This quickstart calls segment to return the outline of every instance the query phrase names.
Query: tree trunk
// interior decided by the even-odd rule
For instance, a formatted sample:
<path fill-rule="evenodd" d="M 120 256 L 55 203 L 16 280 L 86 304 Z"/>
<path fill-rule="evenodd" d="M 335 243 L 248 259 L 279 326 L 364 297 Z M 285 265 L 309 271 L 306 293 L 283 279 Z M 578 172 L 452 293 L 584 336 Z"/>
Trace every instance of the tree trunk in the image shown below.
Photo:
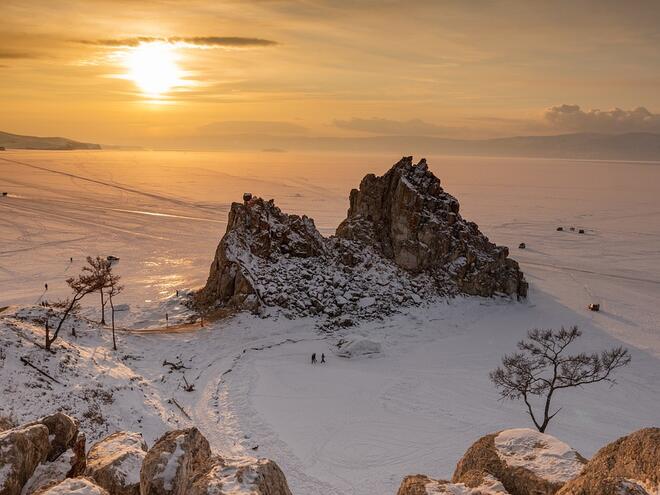
<path fill-rule="evenodd" d="M 50 337 L 49 325 L 48 321 L 46 321 L 45 326 L 45 347 L 47 351 L 50 351 L 50 347 L 51 343 L 49 336 Z"/>
<path fill-rule="evenodd" d="M 100 292 L 101 306 L 101 320 L 100 324 L 103 325 L 107 324 L 106 323 L 105 318 L 105 312 L 104 310 L 105 306 L 103 290 L 101 288 Z"/>
<path fill-rule="evenodd" d="M 115 327 L 115 311 L 113 301 L 111 293 L 109 296 L 109 300 L 111 308 L 111 318 L 112 330 L 113 346 L 113 350 L 117 350 L 116 338 Z"/>

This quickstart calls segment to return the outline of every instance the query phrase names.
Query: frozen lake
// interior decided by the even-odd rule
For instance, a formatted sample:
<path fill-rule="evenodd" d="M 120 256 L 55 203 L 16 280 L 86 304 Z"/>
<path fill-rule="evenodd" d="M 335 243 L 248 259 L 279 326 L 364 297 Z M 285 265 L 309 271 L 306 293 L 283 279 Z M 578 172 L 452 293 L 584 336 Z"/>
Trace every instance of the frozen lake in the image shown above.
<path fill-rule="evenodd" d="M 529 425 L 520 404 L 500 402 L 486 375 L 530 328 L 578 324 L 586 333 L 580 346 L 590 350 L 623 343 L 631 348 L 634 363 L 620 374 L 619 386 L 600 385 L 560 396 L 558 405 L 565 407 L 550 431 L 588 456 L 608 441 L 637 428 L 658 422 L 660 387 L 660 164 L 561 160 L 427 156 L 431 169 L 460 201 L 463 216 L 474 221 L 496 243 L 508 245 L 531 285 L 528 302 L 507 304 L 480 299 L 458 300 L 361 326 L 352 331 L 382 343 L 380 355 L 348 360 L 333 356 L 329 341 L 320 340 L 311 322 L 270 321 L 246 316 L 217 325 L 220 335 L 201 333 L 182 336 L 176 348 L 201 371 L 197 393 L 178 396 L 215 447 L 243 453 L 258 443 L 258 455 L 272 456 L 284 469 L 295 493 L 355 494 L 394 493 L 403 475 L 420 472 L 439 477 L 450 477 L 455 462 L 477 436 L 506 427 Z M 34 303 L 44 296 L 44 282 L 49 284 L 47 298 L 66 296 L 64 279 L 78 270 L 86 255 L 111 254 L 122 258 L 116 268 L 127 286 L 121 300 L 132 308 L 122 323 L 136 328 L 162 323 L 162 304 L 175 290 L 203 285 L 217 244 L 224 231 L 229 205 L 247 191 L 275 200 L 284 211 L 312 216 L 323 233 L 330 235 L 348 209 L 348 193 L 367 172 L 384 173 L 400 156 L 267 153 L 140 152 L 8 152 L 0 154 L 0 189 L 9 195 L 0 199 L 0 306 Z M 156 335 L 148 341 L 155 356 L 135 364 L 135 372 L 147 376 L 160 374 L 160 350 L 169 349 L 175 336 L 161 341 Z M 242 347 L 258 344 L 263 347 L 233 364 L 234 370 L 221 385 L 218 378 Z M 313 368 L 306 364 L 311 352 L 327 352 L 329 364 Z M 602 304 L 599 314 L 585 309 L 591 301 Z M 138 353 L 141 339 L 124 343 Z"/>

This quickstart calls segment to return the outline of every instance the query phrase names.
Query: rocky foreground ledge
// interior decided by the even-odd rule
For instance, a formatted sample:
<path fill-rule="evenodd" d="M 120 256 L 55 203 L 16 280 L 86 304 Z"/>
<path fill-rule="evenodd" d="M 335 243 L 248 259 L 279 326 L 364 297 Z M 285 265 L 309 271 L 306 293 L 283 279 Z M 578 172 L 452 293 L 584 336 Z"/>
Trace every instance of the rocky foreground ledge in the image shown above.
<path fill-rule="evenodd" d="M 346 325 L 351 317 L 392 313 L 402 306 L 418 304 L 435 296 L 463 294 L 491 297 L 497 295 L 521 298 L 526 297 L 528 286 L 517 262 L 508 257 L 508 248 L 491 243 L 475 223 L 462 219 L 458 200 L 444 191 L 424 159 L 415 165 L 410 157 L 405 157 L 380 178 L 370 174 L 364 177 L 359 188 L 352 190 L 347 218 L 341 223 L 333 237 L 323 238 L 311 218 L 283 213 L 273 202 L 246 195 L 244 203 L 232 203 L 226 233 L 219 243 L 206 286 L 198 293 L 197 300 L 204 304 L 251 310 L 278 307 L 291 316 L 324 314 Z"/>
<path fill-rule="evenodd" d="M 62 413 L 57 413 L 28 424 L 12 427 L 6 420 L 0 421 L 0 495 L 283 495 L 291 495 L 284 475 L 276 463 L 270 460 L 247 457 L 236 458 L 213 454 L 205 437 L 196 428 L 168 431 L 149 449 L 140 433 L 119 431 L 97 442 L 86 452 L 85 437 L 79 430 L 78 421 Z"/>
<path fill-rule="evenodd" d="M 149 448 L 139 433 L 119 431 L 97 442 L 86 451 L 84 437 L 76 420 L 62 413 L 57 413 L 17 427 L 0 417 L 0 495 L 221 495 L 291 495 L 285 476 L 273 460 L 248 457 L 231 457 L 212 453 L 207 439 L 195 427 L 167 432 Z M 459 460 L 451 481 L 434 479 L 424 475 L 406 476 L 396 495 L 658 495 L 660 491 L 660 428 L 646 428 L 619 439 L 602 448 L 591 460 L 587 460 L 568 445 L 549 435 L 525 428 L 500 431 L 478 439 Z"/>
<path fill-rule="evenodd" d="M 589 462 L 568 445 L 549 435 L 528 429 L 511 429 L 484 436 L 475 442 L 459 461 L 451 480 L 436 480 L 424 475 L 411 475 L 403 480 L 397 495 L 657 495 L 660 491 L 660 428 L 646 428 L 621 438 L 599 450 Z"/>

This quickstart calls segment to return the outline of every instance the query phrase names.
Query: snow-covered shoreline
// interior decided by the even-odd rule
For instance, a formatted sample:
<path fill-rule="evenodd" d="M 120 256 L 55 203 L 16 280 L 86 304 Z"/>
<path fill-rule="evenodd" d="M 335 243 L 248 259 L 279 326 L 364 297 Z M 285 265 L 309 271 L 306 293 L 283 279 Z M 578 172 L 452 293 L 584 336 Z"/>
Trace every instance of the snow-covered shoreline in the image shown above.
<path fill-rule="evenodd" d="M 15 306 L 0 313 L 1 388 L 0 415 L 8 414 L 20 421 L 67 406 L 79 416 L 91 441 L 119 428 L 142 432 L 149 443 L 168 429 L 196 424 L 215 448 L 238 455 L 254 453 L 275 459 L 284 470 L 294 493 L 365 494 L 394 493 L 403 476 L 416 472 L 446 479 L 468 444 L 481 434 L 530 424 L 520 404 L 500 402 L 486 375 L 530 328 L 578 325 L 585 333 L 579 346 L 590 351 L 621 344 L 631 347 L 632 365 L 621 372 L 613 389 L 603 384 L 557 397 L 562 410 L 549 432 L 587 456 L 612 439 L 657 422 L 660 375 L 659 299 L 660 295 L 660 211 L 657 169 L 638 167 L 640 187 L 622 193 L 619 182 L 626 180 L 618 164 L 599 169 L 589 164 L 513 160 L 497 173 L 484 160 L 477 175 L 460 175 L 465 162 L 449 163 L 434 159 L 444 183 L 493 241 L 514 247 L 524 240 L 528 248 L 514 252 L 531 286 L 527 302 L 458 297 L 404 310 L 401 314 L 368 321 L 330 336 L 318 332 L 317 319 L 260 318 L 244 313 L 197 330 L 169 334 L 119 332 L 119 352 L 111 352 L 109 329 L 99 329 L 96 297 L 86 301 L 76 340 L 65 330 L 58 353 L 51 357 L 24 337 L 39 341 L 42 329 L 17 318 Z M 259 180 L 218 172 L 206 163 L 207 184 L 181 179 L 193 175 L 170 155 L 136 155 L 145 168 L 132 174 L 125 154 L 97 153 L 100 163 L 87 156 L 20 153 L 22 157 L 82 177 L 101 180 L 110 186 L 40 172 L 26 180 L 24 170 L 2 168 L 11 197 L 2 199 L 0 225 L 0 306 L 35 303 L 41 296 L 44 279 L 49 282 L 48 300 L 65 295 L 64 278 L 77 272 L 85 254 L 117 254 L 121 259 L 117 267 L 127 287 L 118 324 L 129 329 L 163 327 L 166 312 L 172 320 L 187 318 L 174 290 L 201 286 L 224 225 L 228 202 L 247 190 L 275 198 L 289 211 L 308 212 L 327 226 L 345 213 L 347 188 L 342 184 L 262 175 Z M 347 359 L 332 352 L 340 338 L 375 342 L 381 352 Z M 21 356 L 50 372 L 64 384 L 51 383 L 20 361 Z M 329 363 L 313 367 L 308 363 L 311 352 L 325 352 Z M 158 182 L 151 182 L 160 156 L 165 164 Z M 186 368 L 170 372 L 164 360 L 182 363 Z M 534 186 L 527 166 L 543 174 Z M 183 390 L 183 375 L 196 386 L 193 392 Z M 600 302 L 601 313 L 588 312 L 586 304 Z M 569 230 L 570 226 L 587 227 L 584 236 Z M 165 212 L 169 217 L 126 212 Z M 319 169 L 307 173 L 318 178 L 328 174 Z"/>

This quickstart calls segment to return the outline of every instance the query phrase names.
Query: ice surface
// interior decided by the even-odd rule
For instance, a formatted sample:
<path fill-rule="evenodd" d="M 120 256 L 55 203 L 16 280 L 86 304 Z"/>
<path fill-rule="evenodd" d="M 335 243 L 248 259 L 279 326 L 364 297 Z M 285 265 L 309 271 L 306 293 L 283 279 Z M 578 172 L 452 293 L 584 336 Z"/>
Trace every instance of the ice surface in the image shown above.
<path fill-rule="evenodd" d="M 622 344 L 631 348 L 632 365 L 619 373 L 617 387 L 602 384 L 557 394 L 556 405 L 563 408 L 547 431 L 588 457 L 605 444 L 636 429 L 656 424 L 660 377 L 660 247 L 660 165 L 653 164 L 552 160 L 427 157 L 446 190 L 459 198 L 462 210 L 496 243 L 510 246 L 531 285 L 527 302 L 458 298 L 367 323 L 329 338 L 317 332 L 314 320 L 262 319 L 244 315 L 200 329 L 120 334 L 120 352 L 112 353 L 107 330 L 81 324 L 77 340 L 65 331 L 66 350 L 49 359 L 30 341 L 40 339 L 39 327 L 17 318 L 12 308 L 0 314 L 0 344 L 6 353 L 0 375 L 3 385 L 0 412 L 22 421 L 31 419 L 37 410 L 46 414 L 63 405 L 92 413 L 96 403 L 107 423 L 95 426 L 92 414 L 80 419 L 90 442 L 117 429 L 141 431 L 150 445 L 167 429 L 196 424 L 216 449 L 239 457 L 253 454 L 273 458 L 283 468 L 294 493 L 356 494 L 394 493 L 404 475 L 421 472 L 445 480 L 470 444 L 485 433 L 531 425 L 520 403 L 500 402 L 487 374 L 530 328 L 578 324 L 585 334 L 576 348 L 589 351 Z M 275 198 L 284 211 L 309 214 L 327 235 L 346 214 L 348 192 L 366 172 L 382 173 L 400 157 L 273 154 L 106 152 L 8 152 L 1 157 L 42 167 L 38 169 L 0 160 L 0 189 L 11 193 L 0 201 L 0 307 L 66 296 L 64 278 L 78 271 L 86 254 L 114 254 L 127 291 L 116 301 L 129 309 L 117 313 L 119 327 L 160 328 L 188 317 L 174 291 L 202 286 L 225 224 L 228 205 L 247 192 Z M 335 354 L 339 340 L 353 335 L 381 344 L 377 359 L 339 358 Z M 24 355 L 58 377 L 67 369 L 67 387 L 49 383 L 18 361 Z M 98 322 L 98 300 L 88 298 L 84 315 Z M 187 368 L 170 373 L 161 362 L 181 360 Z M 311 353 L 326 353 L 327 364 L 309 365 Z M 97 391 L 113 390 L 113 401 L 105 405 Z M 195 392 L 183 391 L 183 374 L 195 384 Z M 193 419 L 189 421 L 169 399 L 175 398 Z M 592 301 L 602 304 L 598 314 L 585 309 Z M 525 250 L 514 249 L 521 242 L 528 244 Z"/>

